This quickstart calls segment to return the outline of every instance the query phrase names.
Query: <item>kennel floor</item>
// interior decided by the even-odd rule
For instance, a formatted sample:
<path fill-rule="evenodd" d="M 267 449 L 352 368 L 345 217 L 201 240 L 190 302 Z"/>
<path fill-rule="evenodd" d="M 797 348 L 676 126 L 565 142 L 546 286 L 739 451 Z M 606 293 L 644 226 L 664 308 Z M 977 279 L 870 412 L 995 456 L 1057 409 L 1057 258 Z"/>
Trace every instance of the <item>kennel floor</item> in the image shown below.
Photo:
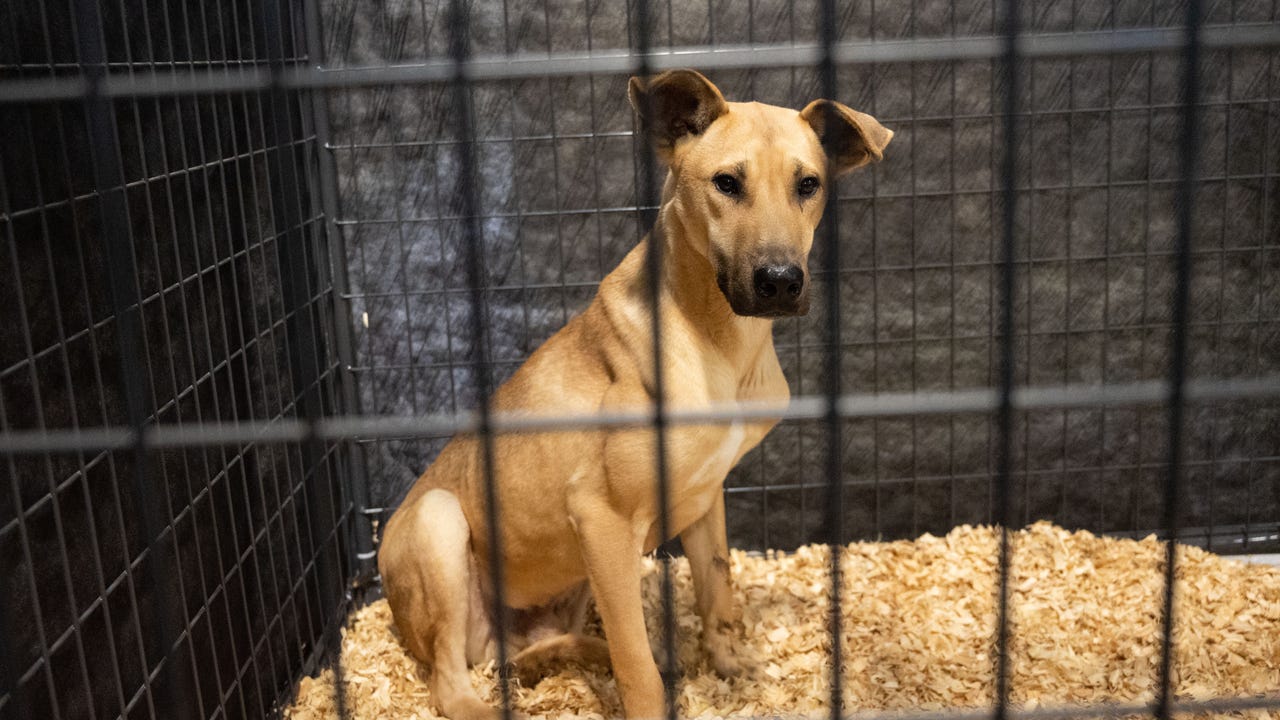
<path fill-rule="evenodd" d="M 942 536 L 887 543 L 855 543 L 842 548 L 845 712 L 987 707 L 993 698 L 998 533 L 993 528 L 964 526 Z M 1157 689 L 1164 546 L 1153 537 L 1138 541 L 1097 536 L 1041 523 L 1011 534 L 1011 701 L 1021 708 L 1153 700 Z M 682 558 L 673 562 L 681 681 L 678 687 L 681 716 L 702 718 L 773 715 L 825 715 L 830 693 L 828 607 L 829 555 L 826 546 L 807 546 L 790 553 L 731 553 L 732 585 L 743 619 L 736 627 L 738 652 L 750 674 L 729 680 L 717 677 L 702 654 L 689 570 Z M 1280 696 L 1280 566 L 1224 558 L 1194 547 L 1180 546 L 1176 588 L 1174 682 L 1179 699 Z M 413 659 L 397 637 L 385 599 L 353 612 L 341 640 L 346 705 L 353 718 L 435 718 L 425 666 Z M 514 709 L 536 717 L 602 718 L 622 715 L 612 675 L 602 668 L 565 667 L 530 687 L 513 686 Z M 283 711 L 290 720 L 337 717 L 331 668 L 301 682 L 294 703 Z M 654 647 L 661 609 L 657 563 L 646 559 L 644 601 Z M 497 702 L 496 669 L 491 665 L 472 669 L 472 681 L 486 701 Z M 1240 714 L 1250 718 L 1280 718 L 1280 712 L 1259 710 Z M 600 633 L 597 621 L 587 631 Z"/>

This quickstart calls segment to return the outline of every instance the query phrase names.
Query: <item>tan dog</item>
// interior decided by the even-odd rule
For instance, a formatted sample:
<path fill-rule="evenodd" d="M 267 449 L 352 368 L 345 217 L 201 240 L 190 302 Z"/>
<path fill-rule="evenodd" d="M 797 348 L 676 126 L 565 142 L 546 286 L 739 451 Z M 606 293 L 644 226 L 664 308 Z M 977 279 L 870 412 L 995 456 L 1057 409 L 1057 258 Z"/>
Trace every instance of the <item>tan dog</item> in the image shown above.
<path fill-rule="evenodd" d="M 663 242 L 661 286 L 663 357 L 668 408 L 685 409 L 742 400 L 787 402 L 790 394 L 773 347 L 770 318 L 801 314 L 809 309 L 807 259 L 833 177 L 880 158 L 892 135 L 873 118 L 832 101 L 816 100 L 801 112 L 757 103 L 727 103 L 714 85 L 697 72 L 682 70 L 630 81 L 628 94 L 668 171 L 655 228 L 601 283 L 592 304 L 540 347 L 492 398 L 494 411 L 551 414 L 648 409 L 653 401 L 652 329 L 646 266 L 647 242 Z M 563 657 L 611 663 L 628 717 L 658 717 L 664 710 L 663 688 L 646 632 L 641 599 L 641 555 L 660 545 L 652 429 L 615 429 L 500 435 L 493 446 L 505 565 L 505 601 L 515 612 L 510 640 L 518 672 Z M 431 690 L 440 710 L 454 720 L 497 717 L 470 685 L 467 667 L 495 657 L 485 491 L 477 438 L 454 438 L 417 482 L 384 530 L 379 562 L 384 588 L 403 641 L 431 669 Z M 729 638 L 736 611 L 731 598 L 722 484 L 727 473 L 777 422 L 672 426 L 667 435 L 671 532 L 678 533 L 691 567 L 706 649 L 717 672 L 729 675 L 739 672 Z M 579 635 L 590 596 L 594 596 L 608 642 Z"/>

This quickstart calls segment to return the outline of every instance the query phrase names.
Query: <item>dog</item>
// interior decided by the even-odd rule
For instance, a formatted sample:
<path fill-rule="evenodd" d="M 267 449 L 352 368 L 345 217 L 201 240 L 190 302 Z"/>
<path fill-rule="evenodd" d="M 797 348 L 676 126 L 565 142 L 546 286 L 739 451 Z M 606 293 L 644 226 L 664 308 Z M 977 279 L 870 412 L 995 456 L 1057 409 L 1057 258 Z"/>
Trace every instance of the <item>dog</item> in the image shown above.
<path fill-rule="evenodd" d="M 668 170 L 653 230 L 602 281 L 590 306 L 544 343 L 491 397 L 494 412 L 560 414 L 652 409 L 656 391 L 646 244 L 662 242 L 660 288 L 663 375 L 668 409 L 680 410 L 739 400 L 786 405 L 791 395 L 772 344 L 772 318 L 805 314 L 809 307 L 808 254 L 834 178 L 881 158 L 893 134 L 871 116 L 830 100 L 815 100 L 800 111 L 765 104 L 728 102 L 706 77 L 690 69 L 629 80 L 628 97 L 655 152 Z M 647 635 L 641 599 L 641 557 L 661 544 L 655 473 L 656 433 L 650 428 L 616 428 L 499 435 L 492 442 L 494 480 L 499 503 L 505 603 L 511 610 L 510 659 L 520 677 L 563 659 L 611 665 L 627 717 L 658 717 L 664 714 L 664 689 Z M 455 437 L 414 485 L 385 527 L 377 563 L 395 623 L 410 652 L 430 668 L 430 689 L 439 711 L 453 720 L 494 720 L 501 713 L 481 700 L 469 682 L 468 666 L 496 658 L 486 495 L 479 440 L 472 434 Z M 723 424 L 674 424 L 666 432 L 670 531 L 679 536 L 691 569 L 705 649 L 716 672 L 729 677 L 741 671 L 730 640 L 737 613 L 730 591 L 723 483 L 727 473 L 778 421 L 754 419 Z M 608 642 L 580 634 L 592 597 Z"/>

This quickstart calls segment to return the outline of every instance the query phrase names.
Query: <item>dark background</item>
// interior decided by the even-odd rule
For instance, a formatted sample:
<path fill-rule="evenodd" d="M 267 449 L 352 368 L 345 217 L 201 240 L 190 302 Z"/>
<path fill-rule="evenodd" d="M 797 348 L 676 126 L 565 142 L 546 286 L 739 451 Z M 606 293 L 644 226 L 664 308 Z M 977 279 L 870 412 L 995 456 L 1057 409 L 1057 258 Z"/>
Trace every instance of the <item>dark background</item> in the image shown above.
<path fill-rule="evenodd" d="M 93 110 L 82 101 L 0 105 L 0 431 L 129 425 L 127 365 L 136 361 L 139 420 L 171 425 L 330 414 L 337 407 L 332 283 L 315 182 L 316 142 L 307 95 L 236 94 L 120 99 Z M 327 630 L 334 629 L 350 569 L 344 540 L 349 515 L 338 479 L 347 453 L 343 444 L 251 444 L 145 452 L 90 452 L 0 457 L 0 718 L 264 717 L 303 671 L 316 666 Z M 103 66 L 83 67 L 98 45 L 112 73 L 268 67 L 271 60 L 300 63 L 306 56 L 300 5 L 286 2 L 101 2 L 89 18 L 75 15 L 80 2 L 0 2 L 0 80 L 29 80 L 101 72 Z M 90 139 L 95 121 L 106 122 L 106 143 Z"/>
<path fill-rule="evenodd" d="M 1162 380 L 1167 376 L 1181 65 L 1175 53 L 1035 60 L 1023 68 L 1020 98 L 1016 382 L 1025 385 Z M 874 115 L 897 133 L 881 164 L 841 182 L 843 389 L 859 393 L 965 389 L 995 385 L 1001 124 L 1004 79 L 996 61 L 871 64 L 839 68 L 839 100 Z M 330 98 L 358 338 L 359 384 L 366 412 L 403 414 L 467 409 L 474 405 L 468 298 L 460 260 L 455 129 L 447 85 L 336 91 Z M 494 355 L 502 378 L 591 299 L 596 283 L 637 241 L 637 157 L 623 75 L 479 82 L 474 89 Z M 1249 377 L 1280 371 L 1276 174 L 1280 167 L 1276 52 L 1241 50 L 1204 53 L 1200 188 L 1195 216 L 1189 376 L 1199 378 Z M 1022 523 L 1046 517 L 1071 528 L 1143 533 L 1159 526 L 1167 418 L 1163 408 L 1019 412 L 1014 429 L 1015 517 Z M 992 519 L 993 430 L 987 415 L 848 421 L 842 438 L 850 538 L 899 538 Z M 1241 551 L 1244 537 L 1274 536 L 1280 511 L 1280 421 L 1274 401 L 1200 405 L 1187 412 L 1186 497 L 1180 521 L 1221 552 Z M 824 431 L 817 423 L 784 423 L 728 478 L 731 543 L 746 548 L 791 547 L 821 539 Z M 624 48 L 635 42 L 623 2 L 502 3 L 472 3 L 475 54 L 575 52 Z M 326 38 L 330 64 L 358 67 L 448 57 L 448 23 L 440 3 L 330 2 Z M 817 2 L 658 3 L 655 48 L 818 42 Z M 837 35 L 842 40 L 998 35 L 990 1 L 897 3 L 841 2 Z M 1022 4 L 1029 33 L 1179 25 L 1186 13 L 1183 3 L 1043 1 Z M 708 72 L 730 100 L 753 99 L 798 109 L 818 95 L 818 75 L 811 67 Z M 776 345 L 794 394 L 821 393 L 825 308 L 818 301 L 808 318 L 776 322 Z M 393 506 L 443 442 L 391 441 L 367 445 L 373 503 Z M 1274 2 L 1206 2 L 1208 23 L 1274 22 Z"/>

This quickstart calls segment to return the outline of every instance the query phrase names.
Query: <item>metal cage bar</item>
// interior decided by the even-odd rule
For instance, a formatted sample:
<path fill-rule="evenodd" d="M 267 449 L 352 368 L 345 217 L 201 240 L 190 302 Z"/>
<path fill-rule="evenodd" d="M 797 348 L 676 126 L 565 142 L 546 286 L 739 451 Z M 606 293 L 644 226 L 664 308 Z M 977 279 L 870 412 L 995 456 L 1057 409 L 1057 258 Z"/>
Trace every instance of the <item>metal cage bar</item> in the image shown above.
<path fill-rule="evenodd" d="M 825 403 L 823 417 L 826 451 L 824 466 L 826 489 L 825 503 L 826 541 L 829 554 L 828 628 L 831 640 L 830 718 L 837 720 L 844 715 L 844 660 L 843 653 L 841 549 L 844 545 L 844 485 L 841 481 L 841 467 L 843 459 L 842 424 L 838 406 L 841 393 L 841 355 L 840 280 L 839 195 L 837 178 L 829 177 L 823 221 L 825 225 L 823 236 L 824 243 L 826 316 L 824 357 Z M 821 6 L 821 29 L 822 51 L 819 68 L 823 98 L 835 98 L 838 94 L 834 48 L 838 30 L 835 0 L 824 0 Z M 829 105 L 824 108 L 826 127 L 834 127 L 837 121 L 835 109 Z"/>
<path fill-rule="evenodd" d="M 1169 720 L 1173 715 L 1173 658 L 1177 549 L 1179 533 L 1182 489 L 1183 417 L 1188 352 L 1187 326 L 1191 277 L 1190 247 L 1192 232 L 1193 206 L 1196 198 L 1200 113 L 1199 106 L 1202 9 L 1199 0 L 1188 0 L 1185 24 L 1185 46 L 1182 56 L 1182 123 L 1179 155 L 1181 180 L 1175 202 L 1177 229 L 1175 285 L 1171 301 L 1174 327 L 1171 342 L 1172 355 L 1168 367 L 1168 422 L 1167 465 L 1164 484 L 1164 526 L 1167 533 L 1161 618 L 1161 654 L 1158 679 L 1159 683 L 1155 715 L 1162 720 Z"/>
<path fill-rule="evenodd" d="M 363 68 L 337 68 L 320 71 L 294 65 L 274 81 L 270 73 L 256 68 L 240 68 L 235 72 L 201 71 L 155 74 L 145 78 L 108 78 L 100 90 L 106 97 L 198 94 L 261 91 L 277 83 L 287 88 L 345 88 L 382 85 L 445 82 L 454 74 L 453 62 L 435 60 L 423 63 Z M 1181 34 L 1175 29 L 1153 28 L 1019 36 L 1019 53 L 1027 58 L 1056 57 L 1072 55 L 1177 52 L 1181 47 Z M 990 59 L 1000 57 L 1006 45 L 1000 36 L 952 39 L 947 37 L 926 40 L 838 43 L 833 49 L 837 64 L 865 64 L 922 61 Z M 475 57 L 464 66 L 472 81 L 591 74 L 625 74 L 636 66 L 631 52 L 602 52 L 590 54 Z M 757 45 L 749 48 L 702 48 L 650 53 L 650 70 L 657 71 L 694 65 L 708 69 L 728 69 L 787 66 L 812 66 L 820 61 L 822 49 L 817 45 Z M 85 81 L 77 76 L 37 81 L 10 81 L 0 95 L 0 102 L 23 102 L 67 99 L 83 95 Z M 1271 47 L 1280 44 L 1280 30 L 1269 24 L 1206 27 L 1200 40 L 1205 48 Z"/>
<path fill-rule="evenodd" d="M 88 81 L 83 100 L 90 137 L 90 147 L 95 187 L 98 195 L 106 245 L 106 274 L 113 311 L 118 324 L 117 339 L 120 356 L 120 373 L 128 422 L 135 431 L 140 431 L 145 422 L 142 360 L 140 354 L 142 335 L 137 287 L 138 269 L 135 264 L 130 240 L 123 231 L 130 221 L 122 187 L 124 176 L 112 109 L 99 90 L 105 74 L 102 68 L 106 53 L 102 16 L 95 2 L 80 0 L 75 6 L 79 58 Z M 132 449 L 132 497 L 136 507 L 141 508 L 141 529 L 146 547 L 150 572 L 156 577 L 165 577 L 173 573 L 165 555 L 159 552 L 159 510 L 155 507 L 159 496 L 147 487 L 146 478 L 150 458 L 144 446 L 135 440 Z M 171 664 L 172 648 L 168 645 L 169 629 L 172 625 L 172 607 L 166 604 L 159 593 L 154 593 L 150 605 L 150 635 L 142 651 L 142 665 L 150 671 L 151 665 L 147 658 L 159 656 L 155 663 L 156 669 Z M 157 702 L 166 707 L 177 707 L 175 686 L 165 683 L 158 700 L 150 681 L 144 681 L 143 687 L 150 711 L 155 714 Z M 139 628 L 143 626 L 134 603 L 134 620 Z M 86 690 L 90 684 L 86 676 Z"/>
<path fill-rule="evenodd" d="M 141 431 L 143 446 L 156 448 L 225 445 L 245 443 L 295 443 L 310 435 L 322 440 L 361 440 L 393 438 L 436 438 L 478 432 L 479 424 L 474 412 L 417 417 L 333 416 L 314 420 L 282 418 L 267 422 L 209 422 L 197 428 L 152 424 Z M 837 402 L 838 415 L 845 419 L 922 415 L 947 415 L 991 412 L 999 408 L 999 392 L 990 388 L 948 392 L 845 394 Z M 1107 385 L 1079 384 L 1060 386 L 1014 388 L 1011 403 L 1018 410 L 1154 405 L 1165 401 L 1170 390 L 1167 382 L 1141 381 Z M 74 453 L 80 450 L 113 450 L 132 446 L 136 433 L 126 427 L 108 427 L 72 430 L 12 431 L 0 437 L 0 454 Z M 490 421 L 495 432 L 536 432 L 603 427 L 637 427 L 651 424 L 654 412 L 638 408 L 619 411 L 582 414 L 537 414 L 493 413 Z M 826 402 L 822 395 L 795 397 L 785 409 L 750 402 L 713 404 L 703 410 L 669 410 L 667 422 L 684 424 L 721 423 L 779 417 L 785 420 L 812 420 L 824 417 Z M 1227 380 L 1187 380 L 1183 401 L 1198 403 L 1217 401 L 1280 397 L 1280 376 L 1269 375 L 1256 378 Z"/>
<path fill-rule="evenodd" d="M 1020 137 L 1017 112 L 1022 57 L 1017 42 L 1020 27 L 1019 4 L 1016 0 L 1004 2 L 1003 22 L 1005 37 L 1005 51 L 1002 59 L 1005 87 L 1003 106 L 1001 174 L 1003 208 L 1001 218 L 1001 260 L 998 333 L 1000 340 L 1000 358 L 998 362 L 998 406 L 995 419 L 998 438 L 995 449 L 995 519 L 999 529 L 997 599 L 994 717 L 998 720 L 1006 720 L 1009 709 L 1009 582 L 1010 568 L 1009 525 L 1012 519 L 1011 461 L 1013 424 L 1013 392 L 1015 373 L 1014 320 L 1017 226 L 1017 150 Z"/>
<path fill-rule="evenodd" d="M 505 603 L 504 553 L 493 429 L 489 404 L 493 388 L 489 360 L 489 341 L 484 283 L 485 273 L 477 199 L 476 168 L 473 143 L 475 133 L 470 80 L 464 66 L 470 54 L 469 19 L 470 9 L 459 0 L 450 4 L 450 52 L 455 65 L 455 72 L 451 83 L 456 127 L 462 142 L 458 145 L 461 214 L 464 219 L 465 269 L 471 307 L 472 359 L 475 363 L 478 416 L 477 430 L 479 459 L 484 486 L 485 508 L 488 519 L 489 570 L 493 596 L 491 609 L 496 636 L 501 711 L 504 720 L 512 718 L 508 652 L 509 611 Z"/>
<path fill-rule="evenodd" d="M 659 173 L 654 154 L 647 142 L 647 127 L 638 127 L 636 132 L 640 145 L 636 196 L 638 232 L 645 244 L 646 298 L 650 306 L 649 315 L 653 380 L 653 413 L 651 423 L 653 437 L 655 498 L 658 515 L 659 543 L 666 543 L 671 537 L 669 515 L 671 507 L 670 500 L 667 434 L 669 421 L 666 405 L 665 374 L 663 359 L 662 314 L 663 239 L 650 231 L 658 215 L 655 210 L 660 200 L 656 186 Z M 659 551 L 661 608 L 662 612 L 660 673 L 664 695 L 664 713 L 667 720 L 677 718 L 677 685 L 679 671 L 676 658 L 676 626 L 670 553 Z M 653 19 L 649 0 L 637 0 L 632 28 L 636 43 L 635 76 L 647 79 L 654 71 L 651 63 Z M 652 95 L 647 93 L 643 96 L 641 112 L 647 118 L 653 114 Z"/>

